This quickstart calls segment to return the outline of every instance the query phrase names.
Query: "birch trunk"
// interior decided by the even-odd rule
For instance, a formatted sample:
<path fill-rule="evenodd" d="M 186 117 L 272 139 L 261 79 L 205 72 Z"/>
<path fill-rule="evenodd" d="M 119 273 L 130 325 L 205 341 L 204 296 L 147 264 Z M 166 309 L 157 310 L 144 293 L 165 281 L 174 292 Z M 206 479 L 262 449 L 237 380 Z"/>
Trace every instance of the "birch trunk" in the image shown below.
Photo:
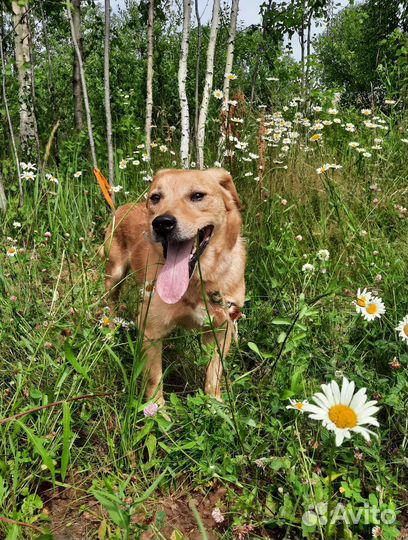
<path fill-rule="evenodd" d="M 199 114 L 199 76 L 200 72 L 201 60 L 202 36 L 201 25 L 201 20 L 199 10 L 198 0 L 195 0 L 195 12 L 197 23 L 197 54 L 195 76 L 195 97 L 194 136 L 197 141 L 197 134 Z"/>
<path fill-rule="evenodd" d="M 72 15 L 69 7 L 67 7 L 67 15 L 69 20 L 71 32 L 71 36 L 77 57 L 80 76 L 82 92 L 85 109 L 88 131 L 91 153 L 94 168 L 98 168 L 95 146 L 90 109 L 86 83 L 81 53 L 78 42 L 77 42 L 75 33 L 75 29 Z"/>
<path fill-rule="evenodd" d="M 206 75 L 199 117 L 197 132 L 197 162 L 200 169 L 204 168 L 204 154 L 205 130 L 213 81 L 214 63 L 215 49 L 219 22 L 220 0 L 214 0 L 209 41 L 207 53 Z"/>
<path fill-rule="evenodd" d="M 84 126 L 83 95 L 81 80 L 79 57 L 74 50 L 73 63 L 73 86 L 74 108 L 74 120 L 77 131 L 81 131 Z M 72 18 L 75 38 L 80 52 L 80 58 L 82 61 L 83 55 L 83 42 L 81 30 L 81 0 L 72 0 L 73 11 L 72 12 Z"/>
<path fill-rule="evenodd" d="M 223 89 L 223 94 L 224 104 L 228 105 L 227 104 L 229 97 L 230 80 L 226 75 L 232 72 L 233 61 L 234 57 L 235 40 L 237 24 L 237 20 L 239 7 L 239 0 L 232 0 L 228 43 L 226 61 L 225 73 Z"/>
<path fill-rule="evenodd" d="M 153 90 L 152 86 L 153 82 L 153 51 L 154 29 L 154 0 L 149 0 L 148 19 L 148 27 L 147 36 L 148 40 L 147 61 L 147 70 L 146 93 L 146 120 L 145 124 L 146 144 L 146 153 L 149 160 L 151 155 L 151 130 L 152 120 L 153 98 Z"/>
<path fill-rule="evenodd" d="M 18 176 L 19 192 L 20 200 L 19 202 L 21 207 L 24 203 L 24 194 L 22 185 L 21 174 L 17 150 L 13 127 L 9 110 L 6 87 L 6 65 L 3 48 L 4 36 L 3 13 L 0 9 L 0 51 L 1 61 L 2 83 L 2 89 L 3 101 L 7 119 L 10 134 L 10 138 L 14 156 L 16 164 L 16 168 Z M 5 195 L 3 183 L 1 183 L 0 189 L 3 195 L 1 199 L 4 199 L 2 203 L 2 208 L 6 209 L 7 205 L 6 195 Z"/>
<path fill-rule="evenodd" d="M 232 70 L 234 56 L 235 40 L 237 24 L 237 20 L 239 7 L 239 0 L 232 0 L 231 9 L 230 22 L 228 42 L 225 72 L 224 76 L 223 93 L 224 113 L 228 112 L 229 104 L 228 106 L 230 87 L 230 79 L 226 76 L 233 71 Z M 219 139 L 218 152 L 218 160 L 220 160 L 225 144 L 225 136 L 228 127 L 229 115 L 225 114 L 223 124 L 221 128 L 222 131 Z"/>
<path fill-rule="evenodd" d="M 15 33 L 15 53 L 19 84 L 19 102 L 20 124 L 20 145 L 23 158 L 28 161 L 35 161 L 39 156 L 37 124 L 35 114 L 33 96 L 34 95 L 33 88 L 34 88 L 30 46 L 31 42 L 28 13 L 28 8 L 25 6 L 20 6 L 18 2 L 12 1 L 13 18 L 13 22 Z"/>
<path fill-rule="evenodd" d="M 114 184 L 114 161 L 112 137 L 112 121 L 110 99 L 110 0 L 105 0 L 105 28 L 104 51 L 104 94 L 105 104 L 106 124 L 107 136 L 108 158 L 109 184 L 112 188 Z"/>
<path fill-rule="evenodd" d="M 187 63 L 189 47 L 189 40 L 191 21 L 191 13 L 192 9 L 191 0 L 183 0 L 183 27 L 181 47 L 181 54 L 179 66 L 178 77 L 181 117 L 181 135 L 180 152 L 183 168 L 189 168 L 189 146 L 190 136 L 189 113 L 188 99 L 186 89 L 187 67 Z"/>

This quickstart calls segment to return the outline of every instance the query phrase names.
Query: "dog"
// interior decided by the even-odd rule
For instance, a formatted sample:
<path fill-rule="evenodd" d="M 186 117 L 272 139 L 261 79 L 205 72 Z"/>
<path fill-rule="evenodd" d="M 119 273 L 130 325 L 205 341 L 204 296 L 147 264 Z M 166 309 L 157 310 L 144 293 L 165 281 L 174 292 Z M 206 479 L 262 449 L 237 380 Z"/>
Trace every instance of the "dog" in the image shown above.
<path fill-rule="evenodd" d="M 234 323 L 241 314 L 240 310 L 245 301 L 245 284 L 244 275 L 246 259 L 245 243 L 241 235 L 242 218 L 240 212 L 240 200 L 231 175 L 223 169 L 193 170 L 166 169 L 158 171 L 153 180 L 145 203 L 127 204 L 117 209 L 105 235 L 104 252 L 107 259 L 105 286 L 113 307 L 118 299 L 120 287 L 129 271 L 133 272 L 144 293 L 137 317 L 137 325 L 144 335 L 145 370 L 147 378 L 146 399 L 153 399 L 160 405 L 164 404 L 162 385 L 162 340 L 177 326 L 192 329 L 201 329 L 203 344 L 213 344 L 213 355 L 207 367 L 205 389 L 206 393 L 221 401 L 222 358 L 227 355 L 234 332 Z"/>

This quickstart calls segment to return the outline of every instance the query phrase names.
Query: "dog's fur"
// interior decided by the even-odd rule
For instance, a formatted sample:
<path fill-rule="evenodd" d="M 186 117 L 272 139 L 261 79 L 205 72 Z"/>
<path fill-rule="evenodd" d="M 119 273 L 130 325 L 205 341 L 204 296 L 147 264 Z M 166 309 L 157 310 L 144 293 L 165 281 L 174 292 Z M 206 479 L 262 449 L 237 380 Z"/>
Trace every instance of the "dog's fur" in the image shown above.
<path fill-rule="evenodd" d="M 240 202 L 232 177 L 223 169 L 195 170 L 160 170 L 154 178 L 147 199 L 147 204 L 127 204 L 117 209 L 112 223 L 106 231 L 104 250 L 108 259 L 106 271 L 106 288 L 113 302 L 117 300 L 120 286 L 129 270 L 135 273 L 138 283 L 143 287 L 155 281 L 164 263 L 163 247 L 152 228 L 152 222 L 157 216 L 172 215 L 177 219 L 177 233 L 182 238 L 194 238 L 198 230 L 210 225 L 215 226 L 209 242 L 202 254 L 191 278 L 186 292 L 178 303 L 168 304 L 163 301 L 156 291 L 152 294 L 145 294 L 138 316 L 138 327 L 144 331 L 144 349 L 147 356 L 146 366 L 147 386 L 146 395 L 148 399 L 154 398 L 160 404 L 164 403 L 162 389 L 162 340 L 178 325 L 187 328 L 202 328 L 204 343 L 217 345 L 207 369 L 205 391 L 221 401 L 221 390 L 222 362 L 217 351 L 221 351 L 224 357 L 228 352 L 233 332 L 233 319 L 228 311 L 231 305 L 237 309 L 243 306 L 245 295 L 244 271 L 246 256 L 244 242 L 240 234 L 241 225 Z M 207 310 L 218 330 L 215 334 L 205 323 L 207 319 Z M 206 193 L 202 201 L 192 201 L 191 197 L 194 192 Z M 159 202 L 154 202 L 149 198 L 156 193 L 162 194 Z"/>

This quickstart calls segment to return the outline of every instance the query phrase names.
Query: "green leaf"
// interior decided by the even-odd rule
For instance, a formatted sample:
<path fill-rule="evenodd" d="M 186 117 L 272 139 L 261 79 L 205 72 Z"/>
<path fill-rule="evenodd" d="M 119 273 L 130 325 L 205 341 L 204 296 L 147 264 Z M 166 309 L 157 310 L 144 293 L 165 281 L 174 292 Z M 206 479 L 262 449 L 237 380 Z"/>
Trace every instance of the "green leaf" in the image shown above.
<path fill-rule="evenodd" d="M 155 436 L 156 435 L 150 434 L 147 438 L 146 442 L 146 446 L 148 451 L 149 456 L 149 460 L 152 460 L 155 454 L 156 449 L 157 445 L 157 440 Z"/>
<path fill-rule="evenodd" d="M 61 476 L 63 481 L 65 481 L 66 474 L 70 458 L 70 444 L 72 435 L 71 428 L 71 418 L 70 407 L 68 403 L 64 402 L 63 405 L 63 443 L 61 461 Z"/>
<path fill-rule="evenodd" d="M 16 420 L 16 422 L 26 433 L 30 441 L 33 445 L 36 451 L 41 457 L 44 463 L 50 471 L 53 483 L 55 484 L 55 469 L 52 457 L 45 449 L 40 438 L 35 435 L 33 431 L 20 421 Z"/>
<path fill-rule="evenodd" d="M 78 373 L 84 377 L 88 382 L 91 382 L 90 378 L 84 366 L 82 366 L 76 357 L 69 343 L 67 342 L 66 341 L 65 348 L 65 354 L 66 358 Z"/>
<path fill-rule="evenodd" d="M 248 342 L 248 347 L 259 356 L 262 358 L 262 356 L 261 352 L 260 352 L 258 347 L 255 343 L 251 342 Z"/>
<path fill-rule="evenodd" d="M 105 508 L 113 522 L 117 525 L 122 529 L 127 530 L 129 526 L 130 522 L 130 515 L 122 510 L 121 507 L 122 502 L 114 495 L 106 491 L 98 490 L 92 490 L 92 493 L 99 502 Z"/>

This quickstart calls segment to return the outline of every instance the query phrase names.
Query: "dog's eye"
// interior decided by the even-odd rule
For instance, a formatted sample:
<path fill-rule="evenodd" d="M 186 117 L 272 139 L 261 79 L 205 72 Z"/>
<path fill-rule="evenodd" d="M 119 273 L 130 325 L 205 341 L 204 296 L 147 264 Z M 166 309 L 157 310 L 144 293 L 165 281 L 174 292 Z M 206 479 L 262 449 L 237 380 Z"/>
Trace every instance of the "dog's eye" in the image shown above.
<path fill-rule="evenodd" d="M 161 199 L 161 195 L 159 193 L 155 193 L 150 196 L 150 199 L 153 204 L 157 204 L 160 200 Z"/>
<path fill-rule="evenodd" d="M 191 195 L 191 201 L 193 201 L 194 202 L 203 200 L 206 194 L 201 192 L 196 192 Z"/>

